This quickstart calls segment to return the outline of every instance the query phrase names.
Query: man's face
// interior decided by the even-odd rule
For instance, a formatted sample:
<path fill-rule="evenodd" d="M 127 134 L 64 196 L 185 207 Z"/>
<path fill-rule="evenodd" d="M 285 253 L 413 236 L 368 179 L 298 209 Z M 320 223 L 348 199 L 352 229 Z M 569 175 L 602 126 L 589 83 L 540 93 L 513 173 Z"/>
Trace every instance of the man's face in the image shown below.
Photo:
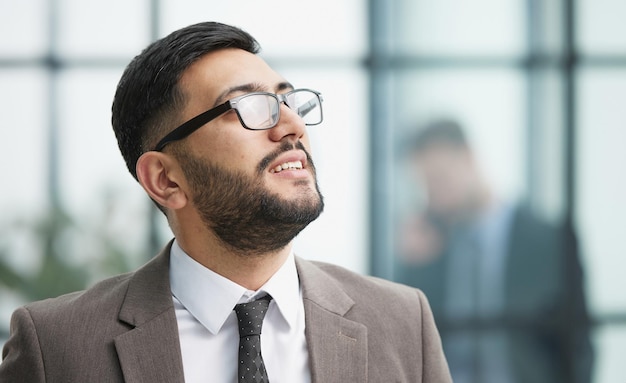
<path fill-rule="evenodd" d="M 435 214 L 444 216 L 455 215 L 466 210 L 471 203 L 476 174 L 472 157 L 465 148 L 444 144 L 433 144 L 414 156 L 414 162 L 419 178 L 427 192 L 429 210 Z"/>
<path fill-rule="evenodd" d="M 281 105 L 281 116 L 277 125 L 269 130 L 251 131 L 243 128 L 233 109 L 202 127 L 180 142 L 175 152 L 187 179 L 192 202 L 207 226 L 232 248 L 247 253 L 260 253 L 279 249 L 287 245 L 293 237 L 320 214 L 323 208 L 322 198 L 317 186 L 315 171 L 311 157 L 308 137 L 303 120 L 285 105 Z M 256 55 L 237 49 L 227 49 L 208 54 L 192 65 L 182 76 L 180 86 L 187 101 L 181 119 L 185 121 L 231 98 L 254 91 L 285 93 L 292 87 Z"/>

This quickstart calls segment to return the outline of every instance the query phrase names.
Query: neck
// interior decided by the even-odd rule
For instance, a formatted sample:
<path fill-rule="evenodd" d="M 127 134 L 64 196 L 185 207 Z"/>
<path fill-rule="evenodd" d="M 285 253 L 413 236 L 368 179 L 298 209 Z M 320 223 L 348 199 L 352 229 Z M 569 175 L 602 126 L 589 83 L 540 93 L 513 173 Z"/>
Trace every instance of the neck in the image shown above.
<path fill-rule="evenodd" d="M 201 265 L 247 289 L 255 291 L 262 287 L 278 270 L 285 262 L 291 251 L 292 243 L 277 251 L 260 254 L 247 254 L 235 251 L 223 245 L 212 233 L 193 234 L 180 233 L 175 236 L 179 244 L 186 253 Z"/>

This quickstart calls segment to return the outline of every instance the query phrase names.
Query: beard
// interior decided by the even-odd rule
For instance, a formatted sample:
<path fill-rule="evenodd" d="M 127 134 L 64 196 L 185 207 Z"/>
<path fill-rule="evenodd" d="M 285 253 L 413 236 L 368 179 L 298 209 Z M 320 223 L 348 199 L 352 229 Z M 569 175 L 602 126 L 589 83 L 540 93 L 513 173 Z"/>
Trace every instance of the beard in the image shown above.
<path fill-rule="evenodd" d="M 288 200 L 273 192 L 264 186 L 262 177 L 268 165 L 282 153 L 293 149 L 294 145 L 285 142 L 279 149 L 265 157 L 257 167 L 255 176 L 250 176 L 240 171 L 232 171 L 193 157 L 181 150 L 176 150 L 176 156 L 180 162 L 191 189 L 191 199 L 207 228 L 216 234 L 223 244 L 232 250 L 243 255 L 258 255 L 279 250 L 288 245 L 300 231 L 319 216 L 323 210 L 324 204 L 316 179 L 315 167 L 308 153 L 300 142 L 294 146 L 305 151 L 315 182 L 315 190 L 311 189 L 307 181 L 298 181 L 303 191 L 297 198 Z"/>

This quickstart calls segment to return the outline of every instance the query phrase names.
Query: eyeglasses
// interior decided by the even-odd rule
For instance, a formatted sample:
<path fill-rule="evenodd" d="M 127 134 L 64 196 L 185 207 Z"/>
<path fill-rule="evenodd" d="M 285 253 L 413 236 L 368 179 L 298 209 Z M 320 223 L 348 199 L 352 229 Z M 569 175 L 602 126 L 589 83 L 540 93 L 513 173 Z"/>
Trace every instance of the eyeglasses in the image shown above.
<path fill-rule="evenodd" d="M 280 119 L 280 103 L 284 103 L 301 117 L 307 126 L 320 124 L 323 118 L 321 105 L 323 100 L 321 93 L 308 89 L 296 89 L 284 94 L 276 94 L 264 92 L 254 92 L 233 98 L 195 117 L 176 128 L 164 137 L 156 146 L 155 151 L 161 151 L 168 143 L 183 139 L 207 123 L 215 119 L 231 109 L 235 110 L 240 122 L 245 129 L 254 130 L 264 130 L 269 129 L 277 125 Z"/>

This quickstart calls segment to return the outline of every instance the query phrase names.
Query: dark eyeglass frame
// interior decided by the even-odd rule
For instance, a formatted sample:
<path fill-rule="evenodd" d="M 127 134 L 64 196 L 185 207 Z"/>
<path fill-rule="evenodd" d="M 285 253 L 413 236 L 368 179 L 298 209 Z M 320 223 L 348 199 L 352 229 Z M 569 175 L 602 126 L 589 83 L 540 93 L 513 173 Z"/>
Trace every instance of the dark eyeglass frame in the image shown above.
<path fill-rule="evenodd" d="M 284 103 L 291 109 L 293 109 L 286 100 L 291 95 L 298 92 L 308 92 L 313 94 L 318 98 L 320 110 L 320 117 L 319 122 L 311 123 L 304 123 L 308 126 L 319 125 L 323 120 L 323 116 L 321 106 L 323 99 L 320 92 L 310 89 L 302 88 L 293 90 L 283 94 L 277 94 L 266 92 L 253 92 L 232 98 L 221 104 L 207 111 L 200 114 L 184 123 L 173 130 L 160 140 L 155 147 L 154 151 L 161 151 L 168 143 L 183 139 L 206 124 L 232 109 L 236 111 L 239 121 L 244 128 L 250 130 L 265 130 L 270 129 L 277 125 L 280 119 L 280 103 Z M 271 125 L 260 128 L 251 128 L 247 126 L 239 112 L 238 105 L 239 100 L 253 95 L 263 95 L 272 97 L 277 100 L 279 106 L 277 112 L 276 121 Z M 299 111 L 295 111 L 302 117 L 310 110 L 306 110 L 302 115 Z"/>

